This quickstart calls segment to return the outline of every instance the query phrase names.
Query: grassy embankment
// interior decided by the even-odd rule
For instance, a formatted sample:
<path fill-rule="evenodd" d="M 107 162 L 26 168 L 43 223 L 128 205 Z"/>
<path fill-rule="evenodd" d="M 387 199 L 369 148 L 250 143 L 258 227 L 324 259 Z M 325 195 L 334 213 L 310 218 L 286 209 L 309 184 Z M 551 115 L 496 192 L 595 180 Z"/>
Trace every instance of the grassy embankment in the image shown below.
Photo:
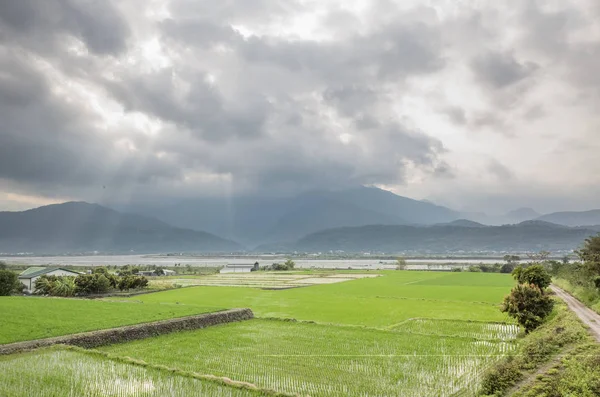
<path fill-rule="evenodd" d="M 558 397 L 567 396 L 590 397 L 600 395 L 600 346 L 593 339 L 584 326 L 562 301 L 557 301 L 554 312 L 545 324 L 522 339 L 518 350 L 492 367 L 484 376 L 480 396 L 503 396 L 509 394 L 514 396 L 531 397 Z"/>
<path fill-rule="evenodd" d="M 569 281 L 565 279 L 561 278 L 553 278 L 553 283 L 564 290 L 568 292 L 582 302 L 600 314 L 600 290 L 591 288 L 592 287 L 587 288 L 582 286 L 575 286 Z"/>

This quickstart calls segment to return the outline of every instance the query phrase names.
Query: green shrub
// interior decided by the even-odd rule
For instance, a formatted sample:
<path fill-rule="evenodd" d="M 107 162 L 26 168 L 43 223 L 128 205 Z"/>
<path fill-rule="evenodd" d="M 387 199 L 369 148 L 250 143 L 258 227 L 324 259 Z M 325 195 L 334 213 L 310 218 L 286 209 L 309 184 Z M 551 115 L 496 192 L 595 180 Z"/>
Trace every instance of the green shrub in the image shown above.
<path fill-rule="evenodd" d="M 518 361 L 511 356 L 510 356 L 486 372 L 483 377 L 480 394 L 487 396 L 501 396 L 503 392 L 522 379 L 523 375 Z"/>
<path fill-rule="evenodd" d="M 111 281 L 102 273 L 95 273 L 91 274 L 80 275 L 75 278 L 76 289 L 77 293 L 82 294 L 99 294 L 107 292 L 111 287 Z"/>
<path fill-rule="evenodd" d="M 515 268 L 512 274 L 516 281 L 520 284 L 531 284 L 535 285 L 542 290 L 546 288 L 551 284 L 552 280 L 551 275 L 547 271 L 543 265 L 539 264 L 535 264 L 525 268 L 521 266 Z"/>
<path fill-rule="evenodd" d="M 10 295 L 14 293 L 22 292 L 24 287 L 23 284 L 19 282 L 17 274 L 9 270 L 0 269 L 0 296 L 6 296 Z"/>
<path fill-rule="evenodd" d="M 138 289 L 146 287 L 148 285 L 148 281 L 146 277 L 140 276 L 129 275 L 120 278 L 118 284 L 119 290 L 124 291 L 122 290 Z"/>
<path fill-rule="evenodd" d="M 537 286 L 533 284 L 529 285 L 525 284 L 520 284 L 511 290 L 511 293 L 505 297 L 501 310 L 517 320 L 518 323 L 524 327 L 527 333 L 538 327 L 552 311 L 554 301 Z"/>

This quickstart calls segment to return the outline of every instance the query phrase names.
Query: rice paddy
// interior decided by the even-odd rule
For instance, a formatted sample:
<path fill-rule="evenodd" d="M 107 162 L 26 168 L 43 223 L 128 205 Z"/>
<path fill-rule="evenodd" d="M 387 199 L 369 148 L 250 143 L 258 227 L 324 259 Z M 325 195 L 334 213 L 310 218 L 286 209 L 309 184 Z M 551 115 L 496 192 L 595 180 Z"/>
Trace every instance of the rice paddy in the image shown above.
<path fill-rule="evenodd" d="M 501 355 L 510 354 L 516 348 L 513 343 L 472 340 L 457 338 L 440 338 L 434 335 L 403 334 L 380 330 L 352 327 L 334 327 L 317 324 L 287 322 L 276 320 L 252 320 L 246 322 L 175 334 L 119 345 L 111 346 L 101 349 L 119 355 L 128 356 L 155 364 L 178 367 L 185 370 L 223 376 L 290 393 L 315 396 L 373 395 L 378 396 L 400 395 L 415 396 L 448 396 L 459 391 L 476 389 L 479 373 Z"/>
<path fill-rule="evenodd" d="M 124 364 L 76 352 L 53 349 L 38 352 L 0 358 L 0 372 L 2 379 L 0 383 L 0 397 L 30 397 L 34 396 L 53 397 L 133 397 L 194 396 L 243 397 L 260 395 L 257 393 L 181 376 L 174 376 L 166 372 L 144 367 Z"/>
<path fill-rule="evenodd" d="M 181 305 L 190 305 L 228 307 L 250 307 L 258 317 L 292 318 L 327 323 L 388 327 L 410 319 L 424 317 L 436 319 L 463 320 L 493 322 L 509 322 L 509 318 L 498 310 L 499 304 L 514 282 L 510 275 L 500 274 L 387 271 L 380 273 L 381 277 L 360 279 L 340 283 L 282 290 L 278 291 L 220 286 L 209 286 L 186 288 L 139 296 L 129 299 L 146 303 L 177 303 Z"/>
<path fill-rule="evenodd" d="M 168 280 L 152 280 L 149 284 L 164 286 L 164 284 L 187 286 L 213 286 L 244 287 L 268 289 L 284 289 L 323 284 L 330 284 L 344 282 L 362 278 L 367 278 L 378 277 L 378 274 L 362 274 L 356 273 L 352 274 L 308 272 L 262 272 L 240 273 L 227 273 L 211 275 L 202 277 L 186 278 L 171 278 Z"/>
<path fill-rule="evenodd" d="M 0 297 L 0 344 L 51 337 L 141 323 L 222 310 L 225 307 L 211 307 L 207 305 L 188 306 L 156 303 L 114 302 L 95 300 L 34 297 Z"/>
<path fill-rule="evenodd" d="M 226 283 L 177 289 L 128 298 L 127 302 L 94 302 L 100 307 L 111 307 L 113 311 L 129 314 L 131 321 L 171 310 L 171 316 L 224 308 L 250 307 L 258 319 L 166 335 L 101 348 L 103 354 L 111 354 L 113 358 L 55 349 L 0 358 L 0 374 L 10 377 L 10 386 L 0 386 L 0 395 L 23 396 L 35 389 L 40 396 L 87 395 L 129 396 L 188 395 L 243 396 L 261 393 L 203 380 L 223 377 L 283 393 L 316 396 L 441 396 L 474 395 L 484 370 L 502 357 L 516 352 L 519 328 L 498 310 L 498 304 L 514 283 L 509 275 L 493 274 L 386 271 L 367 274 L 379 277 L 359 278 L 359 273 L 346 271 L 337 273 L 296 272 L 285 274 L 269 273 L 261 279 L 246 274 L 188 278 L 184 280 L 215 279 Z M 60 332 L 83 327 L 104 327 L 110 322 L 125 321 L 113 318 L 94 321 L 83 312 L 77 312 L 76 320 L 61 319 L 65 324 Z M 300 283 L 301 279 L 313 285 L 301 288 L 271 289 L 266 284 Z M 10 338 L 23 338 L 33 332 L 25 325 L 22 332 L 1 324 L 0 329 L 11 329 Z M 55 323 L 53 319 L 40 315 L 36 325 L 47 333 Z M 16 306 L 39 300 L 66 305 L 72 300 L 23 298 Z M 133 315 L 128 308 L 140 308 L 142 315 Z M 56 306 L 53 310 L 68 310 L 67 306 Z M 337 278 L 353 280 L 328 283 Z M 311 278 L 328 280 L 314 284 Z M 183 372 L 201 377 L 182 376 Z M 285 321 L 291 318 L 302 321 Z"/>

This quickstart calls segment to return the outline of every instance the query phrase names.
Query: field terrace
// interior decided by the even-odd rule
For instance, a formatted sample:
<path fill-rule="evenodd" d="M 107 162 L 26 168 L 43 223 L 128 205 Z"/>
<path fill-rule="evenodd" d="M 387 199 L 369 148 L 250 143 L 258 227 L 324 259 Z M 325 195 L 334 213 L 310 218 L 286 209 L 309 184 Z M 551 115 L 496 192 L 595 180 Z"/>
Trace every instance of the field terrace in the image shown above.
<path fill-rule="evenodd" d="M 26 376 L 28 359 L 52 362 L 57 355 L 67 354 L 67 363 L 81 361 L 105 371 L 115 365 L 125 366 L 122 382 L 136 384 L 142 379 L 151 379 L 154 386 L 127 395 L 146 396 L 164 386 L 162 377 L 166 370 L 178 372 L 185 380 L 178 387 L 185 390 L 189 381 L 220 388 L 210 391 L 209 395 L 263 395 L 275 393 L 320 396 L 379 396 L 383 395 L 430 396 L 473 395 L 477 389 L 482 372 L 501 357 L 515 352 L 518 327 L 499 311 L 499 303 L 514 283 L 510 276 L 501 274 L 381 271 L 380 277 L 358 278 L 344 282 L 281 290 L 267 290 L 252 286 L 202 286 L 178 289 L 128 298 L 129 305 L 159 305 L 199 311 L 208 308 L 250 307 L 257 319 L 103 347 L 99 353 L 63 352 L 59 349 L 3 358 L 22 364 L 21 372 L 12 369 L 14 376 Z M 229 386 L 218 380 L 223 377 L 239 383 Z M 141 369 L 150 372 L 140 374 Z"/>

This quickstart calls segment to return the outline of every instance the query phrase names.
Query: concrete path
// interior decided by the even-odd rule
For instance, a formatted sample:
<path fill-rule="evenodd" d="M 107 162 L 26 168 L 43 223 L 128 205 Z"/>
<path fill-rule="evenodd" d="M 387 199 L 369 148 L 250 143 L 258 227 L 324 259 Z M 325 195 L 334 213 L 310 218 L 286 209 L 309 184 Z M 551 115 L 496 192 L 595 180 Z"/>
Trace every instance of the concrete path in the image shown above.
<path fill-rule="evenodd" d="M 554 285 L 549 286 L 556 294 L 558 296 L 565 301 L 569 308 L 587 325 L 597 341 L 600 342 L 600 315 L 589 308 L 565 291 Z"/>

